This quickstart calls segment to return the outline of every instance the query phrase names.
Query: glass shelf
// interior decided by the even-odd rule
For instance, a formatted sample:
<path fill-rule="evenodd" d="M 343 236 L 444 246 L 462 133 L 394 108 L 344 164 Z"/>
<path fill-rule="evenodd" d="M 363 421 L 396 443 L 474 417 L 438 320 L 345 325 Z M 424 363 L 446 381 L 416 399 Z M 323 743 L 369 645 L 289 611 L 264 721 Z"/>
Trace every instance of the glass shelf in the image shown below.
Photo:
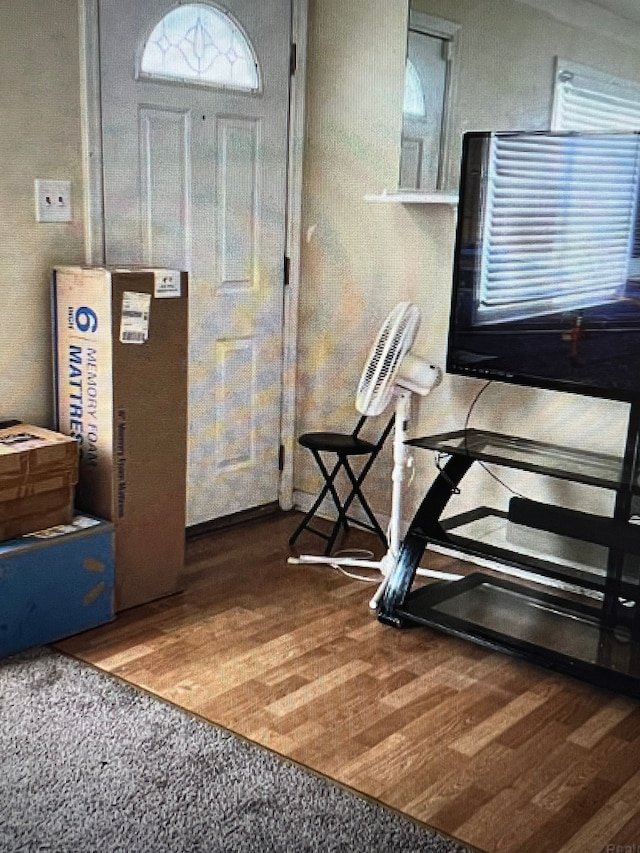
<path fill-rule="evenodd" d="M 505 513 L 488 507 L 479 507 L 460 515 L 442 520 L 442 537 L 430 535 L 428 542 L 457 550 L 507 566 L 512 566 L 528 571 L 541 579 L 552 578 L 581 588 L 605 592 L 611 550 L 605 546 L 512 522 Z M 632 597 L 637 593 L 640 576 L 640 555 L 624 554 L 619 582 L 620 593 Z"/>
<path fill-rule="evenodd" d="M 636 697 L 640 696 L 640 658 L 638 642 L 633 640 L 629 629 L 622 625 L 609 627 L 603 624 L 600 612 L 592 606 L 570 601 L 560 596 L 527 589 L 504 579 L 490 578 L 481 574 L 472 574 L 458 581 L 430 584 L 412 592 L 403 606 L 397 608 L 397 614 L 408 621 L 440 629 L 446 632 L 551 668 Z"/>
<path fill-rule="evenodd" d="M 623 460 L 617 456 L 582 450 L 475 429 L 467 429 L 412 439 L 406 444 L 447 454 L 464 455 L 482 461 L 495 463 L 544 475 L 614 490 L 630 486 L 629 477 L 625 476 Z M 638 492 L 637 478 L 633 478 L 632 491 Z"/>

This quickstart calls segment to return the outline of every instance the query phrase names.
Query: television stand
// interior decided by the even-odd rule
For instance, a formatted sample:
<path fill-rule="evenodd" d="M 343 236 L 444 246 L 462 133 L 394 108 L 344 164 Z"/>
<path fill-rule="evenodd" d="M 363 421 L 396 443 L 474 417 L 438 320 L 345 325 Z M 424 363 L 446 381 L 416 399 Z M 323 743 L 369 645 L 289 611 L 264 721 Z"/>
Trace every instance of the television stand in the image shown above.
<path fill-rule="evenodd" d="M 640 697 L 640 526 L 630 521 L 635 497 L 640 495 L 637 470 L 639 407 L 631 405 L 625 454 L 622 458 L 473 429 L 411 439 L 409 445 L 446 454 L 448 458 L 424 498 L 409 527 L 397 561 L 387 579 L 377 616 L 382 622 L 399 628 L 412 624 L 429 626 L 625 694 Z M 488 462 L 616 491 L 615 508 L 611 519 L 514 497 L 507 512 L 481 507 L 451 518 L 441 519 L 446 507 L 471 465 Z M 500 570 L 480 569 L 459 580 L 436 581 L 412 590 L 416 571 L 427 545 L 437 546 L 475 558 Z"/>

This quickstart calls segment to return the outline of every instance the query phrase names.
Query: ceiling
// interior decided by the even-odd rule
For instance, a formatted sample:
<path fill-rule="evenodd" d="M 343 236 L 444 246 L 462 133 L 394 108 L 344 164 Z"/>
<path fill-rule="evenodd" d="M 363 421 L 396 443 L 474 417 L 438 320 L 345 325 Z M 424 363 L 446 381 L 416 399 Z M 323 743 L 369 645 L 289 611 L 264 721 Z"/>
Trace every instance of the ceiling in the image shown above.
<path fill-rule="evenodd" d="M 637 50 L 640 43 L 640 0 L 515 0 L 536 8 L 565 23 L 584 28 L 593 32 L 600 33 L 631 46 Z"/>
<path fill-rule="evenodd" d="M 640 23 L 640 0 L 589 0 L 594 5 L 599 6 L 633 22 Z"/>

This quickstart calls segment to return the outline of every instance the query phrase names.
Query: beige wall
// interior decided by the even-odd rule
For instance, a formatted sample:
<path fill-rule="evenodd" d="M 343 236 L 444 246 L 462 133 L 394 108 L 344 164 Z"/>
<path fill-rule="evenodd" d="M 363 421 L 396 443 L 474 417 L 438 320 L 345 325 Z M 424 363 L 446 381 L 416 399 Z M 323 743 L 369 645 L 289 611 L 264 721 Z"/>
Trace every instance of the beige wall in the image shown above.
<path fill-rule="evenodd" d="M 414 300 L 423 310 L 423 322 L 415 350 L 444 365 L 452 270 L 455 210 L 443 206 L 378 204 L 362 200 L 364 195 L 396 187 L 403 83 L 406 12 L 404 0 L 310 0 L 307 134 L 305 159 L 298 421 L 298 432 L 317 428 L 350 427 L 355 420 L 354 393 L 368 347 L 387 311 L 400 299 Z M 415 0 L 419 10 L 460 24 L 458 69 L 452 117 L 451 162 L 458 164 L 461 132 L 472 129 L 540 129 L 549 126 L 555 56 L 640 81 L 640 50 L 605 37 L 595 20 L 589 29 L 580 29 L 514 0 Z M 471 425 L 587 448 L 621 452 L 628 411 L 624 405 L 494 383 L 481 397 L 471 417 Z M 410 431 L 415 435 L 462 428 L 471 402 L 483 383 L 447 375 L 441 388 L 416 404 Z M 536 478 L 505 469 L 495 469 L 507 482 L 531 496 L 594 508 L 607 508 L 611 497 L 590 489 Z M 509 494 L 478 467 L 467 476 L 462 493 L 450 506 L 458 512 L 481 503 L 505 507 Z M 408 490 L 407 519 L 436 472 L 430 452 L 415 451 L 416 475 Z M 374 507 L 381 513 L 389 511 L 390 454 L 376 467 L 368 484 Z M 305 453 L 298 452 L 296 486 L 312 493 L 319 483 Z"/>
<path fill-rule="evenodd" d="M 388 309 L 400 299 L 416 301 L 423 310 L 423 323 L 415 350 L 444 364 L 455 219 L 452 208 L 380 204 L 364 201 L 364 195 L 394 188 L 397 179 L 407 10 L 405 0 L 310 0 L 300 331 L 300 351 L 297 432 L 320 427 L 350 427 L 355 417 L 354 392 L 371 341 Z M 0 223 L 0 319 L 1 326 L 0 417 L 15 416 L 44 425 L 52 423 L 49 280 L 52 265 L 84 261 L 78 19 L 78 0 L 28 0 L 1 4 L 0 193 L 5 208 Z M 461 24 L 458 83 L 453 113 L 453 162 L 457 162 L 460 131 L 480 127 L 545 127 L 551 100 L 551 77 L 555 55 L 640 80 L 640 53 L 623 41 L 607 40 L 601 32 L 576 28 L 513 0 L 418 0 L 421 10 Z M 482 396 L 472 416 L 473 425 L 618 452 L 624 436 L 625 406 L 495 384 Z M 416 404 L 411 432 L 419 434 L 461 427 L 480 382 L 447 376 L 440 390 Z M 74 222 L 66 226 L 35 223 L 32 181 L 38 177 L 68 179 L 73 183 Z M 491 502 L 505 502 L 505 492 L 480 471 L 473 473 L 455 509 L 475 505 L 486 492 Z M 416 452 L 416 479 L 409 490 L 408 516 L 433 475 L 432 454 Z M 373 504 L 381 514 L 389 510 L 388 455 L 372 476 Z M 319 482 L 304 452 L 296 455 L 295 487 L 313 493 Z M 576 501 L 576 490 L 555 482 L 547 491 L 554 499 Z M 539 486 L 510 471 L 504 477 L 530 492 Z M 577 499 L 597 502 L 597 496 L 580 492 Z"/>
<path fill-rule="evenodd" d="M 0 164 L 0 197 L 3 206 L 0 221 L 0 418 L 16 417 L 45 426 L 52 425 L 52 384 L 49 291 L 51 266 L 57 262 L 83 262 L 83 237 L 78 26 L 78 0 L 27 0 L 23 2 L 0 3 Z M 33 179 L 44 178 L 72 180 L 73 223 L 68 224 L 35 223 Z"/>

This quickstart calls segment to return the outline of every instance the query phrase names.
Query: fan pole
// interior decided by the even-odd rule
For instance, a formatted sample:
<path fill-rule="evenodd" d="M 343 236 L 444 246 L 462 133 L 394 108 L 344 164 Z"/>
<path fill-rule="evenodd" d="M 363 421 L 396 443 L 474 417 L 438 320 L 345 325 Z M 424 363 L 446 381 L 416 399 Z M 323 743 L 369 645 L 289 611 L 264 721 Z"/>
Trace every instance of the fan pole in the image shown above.
<path fill-rule="evenodd" d="M 403 485 L 405 478 L 405 470 L 407 466 L 407 447 L 405 443 L 408 436 L 408 425 L 411 407 L 411 392 L 403 389 L 397 389 L 395 393 L 397 394 L 393 448 L 393 459 L 391 516 L 389 528 L 388 555 L 389 560 L 395 562 L 399 553 L 401 538 Z"/>
<path fill-rule="evenodd" d="M 388 531 L 388 549 L 380 563 L 380 569 L 383 579 L 376 592 L 368 604 L 371 609 L 376 609 L 381 598 L 389 575 L 395 565 L 399 554 L 401 542 L 402 507 L 403 486 L 407 464 L 407 447 L 405 443 L 408 436 L 408 427 L 411 411 L 411 392 L 398 386 L 394 391 L 396 398 L 394 439 L 393 444 L 393 458 L 391 516 Z"/>

